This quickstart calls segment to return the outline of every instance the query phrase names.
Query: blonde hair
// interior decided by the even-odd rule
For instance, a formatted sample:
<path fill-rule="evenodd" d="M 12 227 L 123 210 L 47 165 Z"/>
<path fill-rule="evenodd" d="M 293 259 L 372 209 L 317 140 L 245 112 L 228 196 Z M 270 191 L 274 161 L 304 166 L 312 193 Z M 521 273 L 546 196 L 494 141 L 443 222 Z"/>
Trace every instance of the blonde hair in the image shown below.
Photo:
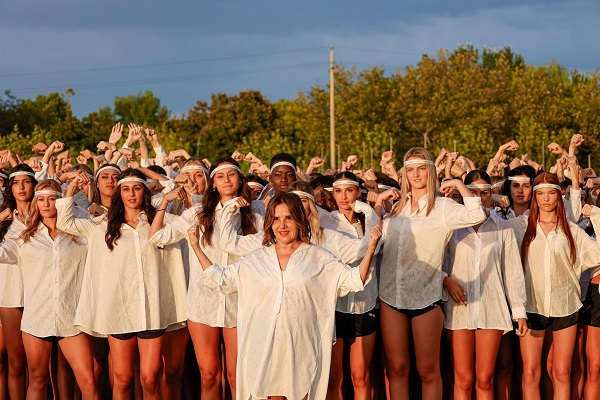
<path fill-rule="evenodd" d="M 427 189 L 427 206 L 426 215 L 429 215 L 435 204 L 435 200 L 437 187 L 437 173 L 435 165 L 427 165 L 428 177 L 426 189 Z M 397 216 L 401 213 L 407 202 L 411 193 L 411 186 L 407 178 L 406 170 L 403 172 L 401 183 L 401 198 L 394 208 L 392 215 Z M 405 155 L 403 161 L 405 162 L 411 158 L 427 160 L 433 162 L 434 160 L 433 155 L 426 149 L 419 147 L 415 147 L 408 150 Z"/>
<path fill-rule="evenodd" d="M 314 202 L 309 200 L 310 213 L 307 217 L 311 229 L 312 241 L 315 244 L 321 244 L 323 238 L 318 211 Z M 314 196 L 314 191 L 311 186 L 307 182 L 301 181 L 294 181 L 286 188 L 286 192 L 297 191 L 301 191 Z"/>
<path fill-rule="evenodd" d="M 26 221 L 26 227 L 21 234 L 21 237 L 24 242 L 30 241 L 31 237 L 34 236 L 42 220 L 37 203 L 35 200 L 35 194 L 30 204 L 29 209 L 28 215 Z M 61 186 L 55 181 L 50 179 L 48 180 L 44 180 L 39 183 L 35 186 L 34 192 L 37 191 L 47 189 L 59 192 L 61 192 Z"/>

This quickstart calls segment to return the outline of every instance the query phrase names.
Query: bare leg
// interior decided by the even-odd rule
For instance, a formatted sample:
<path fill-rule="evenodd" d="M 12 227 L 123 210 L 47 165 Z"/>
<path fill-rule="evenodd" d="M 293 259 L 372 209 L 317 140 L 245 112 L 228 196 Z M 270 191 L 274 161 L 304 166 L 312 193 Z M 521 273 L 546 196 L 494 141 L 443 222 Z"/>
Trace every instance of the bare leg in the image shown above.
<path fill-rule="evenodd" d="M 494 395 L 493 379 L 494 377 L 494 369 L 502 335 L 502 331 L 498 330 L 475 330 L 476 364 L 476 391 L 478 400 L 494 400 Z"/>
<path fill-rule="evenodd" d="M 43 340 L 23 332 L 23 341 L 28 361 L 29 377 L 29 384 L 27 392 L 27 400 L 42 400 L 46 398 L 48 392 L 49 372 L 49 366 L 52 348 L 52 343 Z"/>
<path fill-rule="evenodd" d="M 574 352 L 577 333 L 577 325 L 572 326 L 558 331 L 553 331 L 553 355 L 553 365 L 552 374 L 554 386 L 554 399 L 569 400 L 571 395 L 570 378 L 573 352 Z"/>
<path fill-rule="evenodd" d="M 222 331 L 224 341 L 225 349 L 225 365 L 231 393 L 232 400 L 236 400 L 236 376 L 237 354 L 237 328 L 223 328 Z"/>
<path fill-rule="evenodd" d="M 370 377 L 370 368 L 374 345 L 375 345 L 375 333 L 367 336 L 357 337 L 351 340 L 350 349 L 350 365 L 352 381 L 354 389 L 354 400 L 370 400 L 372 391 Z"/>
<path fill-rule="evenodd" d="M 540 389 L 542 351 L 544 342 L 545 330 L 529 330 L 526 335 L 520 338 L 520 344 L 523 363 L 523 375 L 522 379 L 523 395 L 523 400 L 541 400 Z"/>
<path fill-rule="evenodd" d="M 201 398 L 205 400 L 218 400 L 221 396 L 221 372 L 220 349 L 220 328 L 215 328 L 188 320 L 188 329 L 194 345 L 198 366 L 200 370 L 201 386 Z"/>
<path fill-rule="evenodd" d="M 473 373 L 474 369 L 475 335 L 475 330 L 446 330 L 451 343 L 454 363 L 454 400 L 470 400 L 472 396 L 474 377 Z"/>
<path fill-rule="evenodd" d="M 409 399 L 409 384 L 408 379 L 410 368 L 409 344 L 410 322 L 405 315 L 393 309 L 384 302 L 380 302 L 380 317 L 383 341 L 387 358 L 387 365 L 389 377 L 389 400 Z"/>
<path fill-rule="evenodd" d="M 422 398 L 427 399 L 442 399 L 443 388 L 440 371 L 440 353 L 441 335 L 443 327 L 443 314 L 440 307 L 435 307 L 434 309 L 422 315 L 413 318 L 411 322 L 415 347 L 415 351 L 417 367 L 422 383 Z"/>
<path fill-rule="evenodd" d="M 181 396 L 181 386 L 185 356 L 185 352 L 189 337 L 189 333 L 187 328 L 183 328 L 165 333 L 163 356 L 164 368 L 161 387 L 162 397 L 166 399 L 180 400 Z"/>
<path fill-rule="evenodd" d="M 327 400 L 343 400 L 342 390 L 343 370 L 344 338 L 337 338 L 335 343 L 332 348 L 332 357 L 327 395 Z"/>
<path fill-rule="evenodd" d="M 9 395 L 11 399 L 21 399 L 25 398 L 26 375 L 26 357 L 20 328 L 21 326 L 22 312 L 16 308 L 0 308 L 0 319 L 4 333 L 4 337 L 6 348 L 8 355 L 8 385 Z"/>
<path fill-rule="evenodd" d="M 59 346 L 73 371 L 78 386 L 81 391 L 83 400 L 95 400 L 99 399 L 94 372 L 94 361 L 90 343 L 86 334 L 81 334 L 71 337 L 65 338 L 59 341 Z"/>

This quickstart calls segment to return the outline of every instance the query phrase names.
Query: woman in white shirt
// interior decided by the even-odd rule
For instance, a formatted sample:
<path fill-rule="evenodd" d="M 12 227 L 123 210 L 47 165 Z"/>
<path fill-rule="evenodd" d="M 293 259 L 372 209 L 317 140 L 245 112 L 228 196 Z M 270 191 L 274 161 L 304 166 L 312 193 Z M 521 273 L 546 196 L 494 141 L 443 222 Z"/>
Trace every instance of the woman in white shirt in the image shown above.
<path fill-rule="evenodd" d="M 181 263 L 178 277 L 165 277 L 173 268 L 168 270 L 162 265 L 160 249 L 147 241 L 150 225 L 157 211 L 152 207 L 150 191 L 145 184 L 146 178 L 140 171 L 129 169 L 121 172 L 108 214 L 90 220 L 73 218 L 73 193 L 76 186 L 87 184 L 87 176 L 81 175 L 73 180 L 67 189 L 66 198 L 57 200 L 58 219 L 57 225 L 60 230 L 86 238 L 88 242 L 88 253 L 80 298 L 74 324 L 83 331 L 96 336 L 108 336 L 113 368 L 113 399 L 129 398 L 129 390 L 133 375 L 134 352 L 137 346 L 140 357 L 140 377 L 144 398 L 160 398 L 160 370 L 162 363 L 161 353 L 164 330 L 185 321 L 184 309 L 185 297 L 185 279 Z"/>
<path fill-rule="evenodd" d="M 336 298 L 350 292 L 362 290 L 368 277 L 370 263 L 381 233 L 378 227 L 373 230 L 367 254 L 358 268 L 350 268 L 324 249 L 310 244 L 311 231 L 299 197 L 282 191 L 269 202 L 265 218 L 265 233 L 264 246 L 236 263 L 225 268 L 213 264 L 202 251 L 194 230 L 190 233 L 192 246 L 204 271 L 202 276 L 206 284 L 214 290 L 226 292 L 238 292 L 240 300 L 238 314 L 240 339 L 238 364 L 237 399 L 324 399 L 326 394 L 334 326 Z"/>
<path fill-rule="evenodd" d="M 471 399 L 474 381 L 476 381 L 477 399 L 490 399 L 494 397 L 493 381 L 496 358 L 503 333 L 512 330 L 511 310 L 513 319 L 518 321 L 517 335 L 522 336 L 527 331 L 525 309 L 525 288 L 523 272 L 519 255 L 519 248 L 513 231 L 497 213 L 491 210 L 488 219 L 481 224 L 457 230 L 453 234 L 448 245 L 448 256 L 443 269 L 449 274 L 444 279 L 444 285 L 451 298 L 444 304 L 445 326 L 451 344 L 454 364 L 454 400 Z M 475 195 L 481 198 L 482 204 L 488 210 L 492 203 L 491 180 L 485 171 L 473 170 L 465 178 L 466 187 Z M 511 311 L 508 309 L 506 299 L 508 299 Z"/>
<path fill-rule="evenodd" d="M 0 316 L 8 357 L 8 390 L 11 398 L 20 399 L 25 398 L 26 370 L 26 357 L 21 332 L 21 322 L 23 310 L 23 284 L 21 271 L 19 267 L 13 264 L 0 264 Z M 18 237 L 25 227 L 25 223 L 30 204 L 34 193 L 34 188 L 37 183 L 34 172 L 28 165 L 20 164 L 15 167 L 9 176 L 8 185 L 4 193 L 4 202 L 0 210 L 3 221 L 0 225 L 0 240 Z"/>
<path fill-rule="evenodd" d="M 529 331 L 520 341 L 523 364 L 523 397 L 533 399 L 540 398 L 540 383 L 544 337 L 547 332 L 552 335 L 552 344 L 548 358 L 552 360 L 551 374 L 554 388 L 554 399 L 570 399 L 570 374 L 579 318 L 579 310 L 582 306 L 579 280 L 583 269 L 595 267 L 600 263 L 600 246 L 575 224 L 568 221 L 561 195 L 561 191 L 556 174 L 542 173 L 535 178 L 533 190 L 534 194 L 521 247 L 521 256 L 525 271 L 525 279 L 527 294 L 526 307 Z M 572 167 L 570 171 L 578 173 L 578 168 Z M 590 218 L 594 224 L 596 218 L 593 214 Z"/>
<path fill-rule="evenodd" d="M 428 399 L 442 399 L 442 387 L 439 361 L 440 353 L 440 342 L 443 325 L 443 314 L 439 306 L 442 298 L 442 265 L 446 245 L 454 230 L 478 224 L 485 220 L 485 212 L 481 206 L 481 199 L 473 195 L 460 180 L 443 181 L 440 191 L 448 194 L 455 186 L 464 198 L 464 206 L 444 197 L 437 197 L 436 191 L 437 183 L 436 170 L 431 153 L 422 148 L 411 148 L 404 157 L 404 172 L 402 176 L 402 196 L 389 217 L 384 220 L 383 233 L 383 254 L 380 277 L 380 312 L 382 335 L 388 361 L 390 399 L 405 399 L 409 397 L 408 373 L 410 368 L 409 345 L 409 334 L 411 330 L 414 340 L 417 368 L 422 380 L 422 397 Z M 379 194 L 376 204 L 376 210 L 380 210 L 385 199 L 400 197 L 395 188 Z"/>
<path fill-rule="evenodd" d="M 202 386 L 202 397 L 217 398 L 221 392 L 221 334 L 225 345 L 225 353 L 226 369 L 231 391 L 235 393 L 237 346 L 237 293 L 226 294 L 215 292 L 205 287 L 200 274 L 200 270 L 196 257 L 190 257 L 190 276 L 186 306 L 189 330 L 201 374 Z M 238 260 L 222 249 L 219 243 L 221 226 L 220 222 L 225 203 L 241 195 L 249 202 L 251 198 L 250 188 L 244 184 L 244 177 L 236 161 L 230 157 L 221 157 L 214 161 L 209 171 L 207 189 L 202 199 L 202 206 L 197 209 L 192 208 L 185 211 L 181 217 L 169 217 L 163 222 L 164 213 L 159 213 L 153 223 L 149 238 L 150 242 L 156 245 L 165 246 L 177 242 L 186 236 L 187 230 L 197 222 L 202 232 L 201 243 L 203 250 L 212 258 L 225 265 Z M 235 216 L 235 229 L 244 234 L 256 233 L 256 217 L 248 206 Z"/>
<path fill-rule="evenodd" d="M 104 164 L 96 170 L 95 179 L 92 185 L 92 197 L 89 209 L 90 214 L 97 216 L 107 213 L 111 205 L 112 198 L 116 190 L 118 177 L 122 171 L 116 164 Z"/>
<path fill-rule="evenodd" d="M 369 283 L 365 286 L 365 290 L 357 293 L 350 293 L 346 296 L 338 298 L 336 308 L 336 342 L 333 348 L 328 398 L 336 399 L 342 399 L 343 358 L 345 343 L 349 344 L 350 373 L 354 390 L 354 399 L 369 399 L 371 395 L 371 387 L 369 371 L 375 343 L 376 333 L 379 322 L 375 308 L 377 301 L 378 295 L 376 274 L 373 274 Z M 337 205 L 337 210 L 332 212 L 332 216 L 338 221 L 335 229 L 353 238 L 362 239 L 367 231 L 365 225 L 378 223 L 379 219 L 373 209 L 367 204 L 360 201 L 362 195 L 358 178 L 351 172 L 341 172 L 335 176 L 332 193 Z M 360 259 L 351 265 L 358 265 Z"/>
<path fill-rule="evenodd" d="M 31 205 L 26 227 L 19 238 L 7 238 L 0 246 L 0 262 L 15 264 L 22 270 L 24 285 L 24 311 L 21 327 L 26 354 L 29 374 L 28 399 L 46 399 L 50 360 L 53 343 L 57 343 L 74 372 L 83 399 L 98 399 L 94 375 L 92 353 L 87 336 L 74 326 L 74 319 L 80 292 L 83 272 L 87 250 L 85 241 L 67 234 L 59 232 L 56 227 L 56 199 L 62 197 L 59 184 L 51 180 L 40 182 L 36 187 L 34 199 Z"/>

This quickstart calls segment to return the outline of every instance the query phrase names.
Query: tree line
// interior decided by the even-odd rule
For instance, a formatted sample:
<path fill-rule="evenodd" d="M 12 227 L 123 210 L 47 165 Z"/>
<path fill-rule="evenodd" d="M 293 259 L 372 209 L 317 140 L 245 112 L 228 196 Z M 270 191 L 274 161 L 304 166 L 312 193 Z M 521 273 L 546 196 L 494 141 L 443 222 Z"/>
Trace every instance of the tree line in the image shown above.
<path fill-rule="evenodd" d="M 573 134 L 580 133 L 587 139 L 579 152 L 583 166 L 600 138 L 600 72 L 571 71 L 555 62 L 545 65 L 529 65 L 509 47 L 498 49 L 480 49 L 470 45 L 450 50 L 439 50 L 435 57 L 424 55 L 417 65 L 391 72 L 378 67 L 363 70 L 335 65 L 335 107 L 336 137 L 341 160 L 352 154 L 358 155 L 358 166 L 365 169 L 377 165 L 380 155 L 391 148 L 397 155 L 414 146 L 424 146 L 435 153 L 442 148 L 463 152 L 484 168 L 500 144 L 515 139 L 520 145 L 520 150 L 549 167 L 556 159 L 545 147 L 552 142 L 566 145 Z M 8 148 L 22 156 L 30 156 L 32 144 L 57 140 L 67 143 L 74 156 L 84 149 L 95 149 L 98 142 L 105 139 L 116 122 L 140 124 L 156 130 L 167 151 L 185 147 L 194 156 L 214 158 L 218 155 L 252 151 L 260 159 L 269 159 L 271 155 L 283 151 L 294 155 L 301 166 L 307 165 L 314 156 L 329 158 L 329 84 L 316 84 L 309 90 L 299 92 L 295 98 L 271 101 L 258 91 L 246 90 L 234 95 L 213 93 L 209 102 L 200 99 L 185 114 L 174 115 L 149 90 L 126 97 L 117 97 L 112 107 L 103 107 L 80 119 L 74 116 L 70 104 L 74 92 L 41 94 L 34 99 L 18 99 L 7 90 L 0 99 L 0 149 Z M 592 156 L 592 167 L 600 165 Z"/>

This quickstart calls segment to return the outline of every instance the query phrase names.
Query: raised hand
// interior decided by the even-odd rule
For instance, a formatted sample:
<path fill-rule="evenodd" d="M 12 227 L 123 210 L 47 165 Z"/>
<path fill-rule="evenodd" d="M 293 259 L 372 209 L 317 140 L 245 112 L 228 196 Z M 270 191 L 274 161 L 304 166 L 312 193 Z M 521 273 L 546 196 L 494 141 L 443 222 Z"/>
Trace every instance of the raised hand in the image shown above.
<path fill-rule="evenodd" d="M 37 153 L 44 154 L 48 147 L 46 144 L 40 142 L 33 146 L 32 151 L 32 152 Z"/>
<path fill-rule="evenodd" d="M 121 139 L 123 130 L 123 124 L 119 122 L 113 126 L 109 139 L 109 143 L 115 144 Z"/>

